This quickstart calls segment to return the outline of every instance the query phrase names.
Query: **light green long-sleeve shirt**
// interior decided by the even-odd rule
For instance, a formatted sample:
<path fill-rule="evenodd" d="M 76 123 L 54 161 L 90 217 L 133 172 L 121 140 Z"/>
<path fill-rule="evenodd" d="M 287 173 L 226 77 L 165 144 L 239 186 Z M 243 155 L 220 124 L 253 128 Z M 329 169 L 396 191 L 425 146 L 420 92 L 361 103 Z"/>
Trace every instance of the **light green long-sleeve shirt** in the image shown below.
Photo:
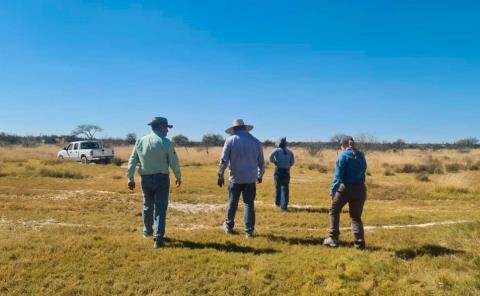
<path fill-rule="evenodd" d="M 177 180 L 181 180 L 181 174 L 179 162 L 174 146 L 170 140 L 158 133 L 153 132 L 137 140 L 128 163 L 127 176 L 129 181 L 133 181 L 136 167 L 139 165 L 139 175 L 149 175 L 161 173 L 164 174 L 169 174 L 169 167 L 171 168 Z"/>

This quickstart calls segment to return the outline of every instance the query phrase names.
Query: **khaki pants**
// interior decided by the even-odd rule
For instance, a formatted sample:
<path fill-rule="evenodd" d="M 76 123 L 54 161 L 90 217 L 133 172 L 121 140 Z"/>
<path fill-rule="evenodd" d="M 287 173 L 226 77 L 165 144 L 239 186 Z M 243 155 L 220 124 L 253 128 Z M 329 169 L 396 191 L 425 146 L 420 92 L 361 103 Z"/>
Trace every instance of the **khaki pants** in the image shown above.
<path fill-rule="evenodd" d="M 348 184 L 350 185 L 341 184 L 338 190 L 332 199 L 332 203 L 330 213 L 331 227 L 329 231 L 330 236 L 338 239 L 340 232 L 339 228 L 340 218 L 340 214 L 344 206 L 348 203 L 349 207 L 349 213 L 351 220 L 351 227 L 355 242 L 364 242 L 364 230 L 361 218 L 362 213 L 367 194 L 366 188 L 364 184 Z"/>

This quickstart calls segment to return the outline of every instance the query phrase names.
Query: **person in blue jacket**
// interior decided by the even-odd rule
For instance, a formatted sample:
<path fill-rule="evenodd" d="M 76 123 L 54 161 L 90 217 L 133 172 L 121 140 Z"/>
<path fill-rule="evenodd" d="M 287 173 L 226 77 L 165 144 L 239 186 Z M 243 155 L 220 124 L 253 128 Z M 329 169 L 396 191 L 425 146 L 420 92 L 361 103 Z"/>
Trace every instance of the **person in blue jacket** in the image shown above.
<path fill-rule="evenodd" d="M 294 164 L 295 161 L 293 152 L 287 148 L 287 142 L 285 136 L 277 141 L 277 147 L 271 153 L 269 158 L 271 163 L 275 164 L 274 180 L 275 186 L 275 206 L 280 207 L 284 211 L 288 211 L 289 195 L 290 169 Z"/>
<path fill-rule="evenodd" d="M 338 246 L 339 236 L 340 232 L 339 230 L 340 214 L 344 206 L 349 203 L 349 213 L 351 220 L 351 227 L 354 238 L 354 244 L 357 249 L 365 249 L 365 243 L 363 223 L 361 218 L 365 201 L 367 197 L 367 193 L 365 183 L 365 178 L 367 165 L 364 153 L 356 149 L 353 137 L 344 137 L 341 141 L 341 148 L 342 152 L 337 159 L 336 164 L 334 179 L 331 186 L 330 193 L 331 198 L 330 219 L 331 225 L 328 238 L 324 240 L 324 245 L 332 247 Z"/>

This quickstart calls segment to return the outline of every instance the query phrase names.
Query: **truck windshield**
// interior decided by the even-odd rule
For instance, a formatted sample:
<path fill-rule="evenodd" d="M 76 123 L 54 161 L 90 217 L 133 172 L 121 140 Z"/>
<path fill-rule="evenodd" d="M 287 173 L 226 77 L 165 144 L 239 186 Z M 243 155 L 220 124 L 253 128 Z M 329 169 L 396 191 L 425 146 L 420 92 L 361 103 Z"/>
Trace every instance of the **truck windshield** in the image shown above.
<path fill-rule="evenodd" d="M 100 146 L 98 142 L 85 142 L 81 143 L 81 149 L 100 149 Z"/>

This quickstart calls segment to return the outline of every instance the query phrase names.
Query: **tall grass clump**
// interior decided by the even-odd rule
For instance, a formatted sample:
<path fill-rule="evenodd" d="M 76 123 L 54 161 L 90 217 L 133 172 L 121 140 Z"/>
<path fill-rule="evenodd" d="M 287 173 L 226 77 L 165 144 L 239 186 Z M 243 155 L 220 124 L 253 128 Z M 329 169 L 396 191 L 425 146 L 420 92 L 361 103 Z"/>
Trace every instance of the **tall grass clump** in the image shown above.
<path fill-rule="evenodd" d="M 6 158 L 2 160 L 5 163 L 23 163 L 27 162 L 27 159 L 23 158 Z"/>
<path fill-rule="evenodd" d="M 392 169 L 388 168 L 387 167 L 384 171 L 384 175 L 387 176 L 394 176 L 395 174 Z"/>
<path fill-rule="evenodd" d="M 112 161 L 113 164 L 117 166 L 121 166 L 124 162 L 122 159 L 118 158 L 113 158 Z"/>
<path fill-rule="evenodd" d="M 442 174 L 445 172 L 445 168 L 442 161 L 440 159 L 434 158 L 430 156 L 424 163 L 418 164 L 407 163 L 402 165 L 397 165 L 395 168 L 395 172 L 400 173 L 419 173 L 438 174 Z"/>
<path fill-rule="evenodd" d="M 446 171 L 450 173 L 455 173 L 460 171 L 461 170 L 465 170 L 466 168 L 466 166 L 459 163 L 448 163 L 450 164 L 446 164 L 445 167 Z"/>
<path fill-rule="evenodd" d="M 83 179 L 89 177 L 80 173 L 68 170 L 55 170 L 44 168 L 43 168 L 39 171 L 40 176 L 47 177 L 59 178 L 72 179 Z"/>
<path fill-rule="evenodd" d="M 429 182 L 430 180 L 428 174 L 427 174 L 423 172 L 424 173 L 418 173 L 415 175 L 415 179 L 422 182 Z"/>
<path fill-rule="evenodd" d="M 41 161 L 41 164 L 46 165 L 59 165 L 64 163 L 64 161 L 56 159 L 57 160 L 45 160 Z"/>
<path fill-rule="evenodd" d="M 0 178 L 3 177 L 5 177 L 9 175 L 8 173 L 4 172 L 0 169 Z"/>
<path fill-rule="evenodd" d="M 311 164 L 308 164 L 307 168 L 309 169 L 307 170 L 315 170 L 321 173 L 327 173 L 328 171 L 327 166 L 315 163 Z"/>

